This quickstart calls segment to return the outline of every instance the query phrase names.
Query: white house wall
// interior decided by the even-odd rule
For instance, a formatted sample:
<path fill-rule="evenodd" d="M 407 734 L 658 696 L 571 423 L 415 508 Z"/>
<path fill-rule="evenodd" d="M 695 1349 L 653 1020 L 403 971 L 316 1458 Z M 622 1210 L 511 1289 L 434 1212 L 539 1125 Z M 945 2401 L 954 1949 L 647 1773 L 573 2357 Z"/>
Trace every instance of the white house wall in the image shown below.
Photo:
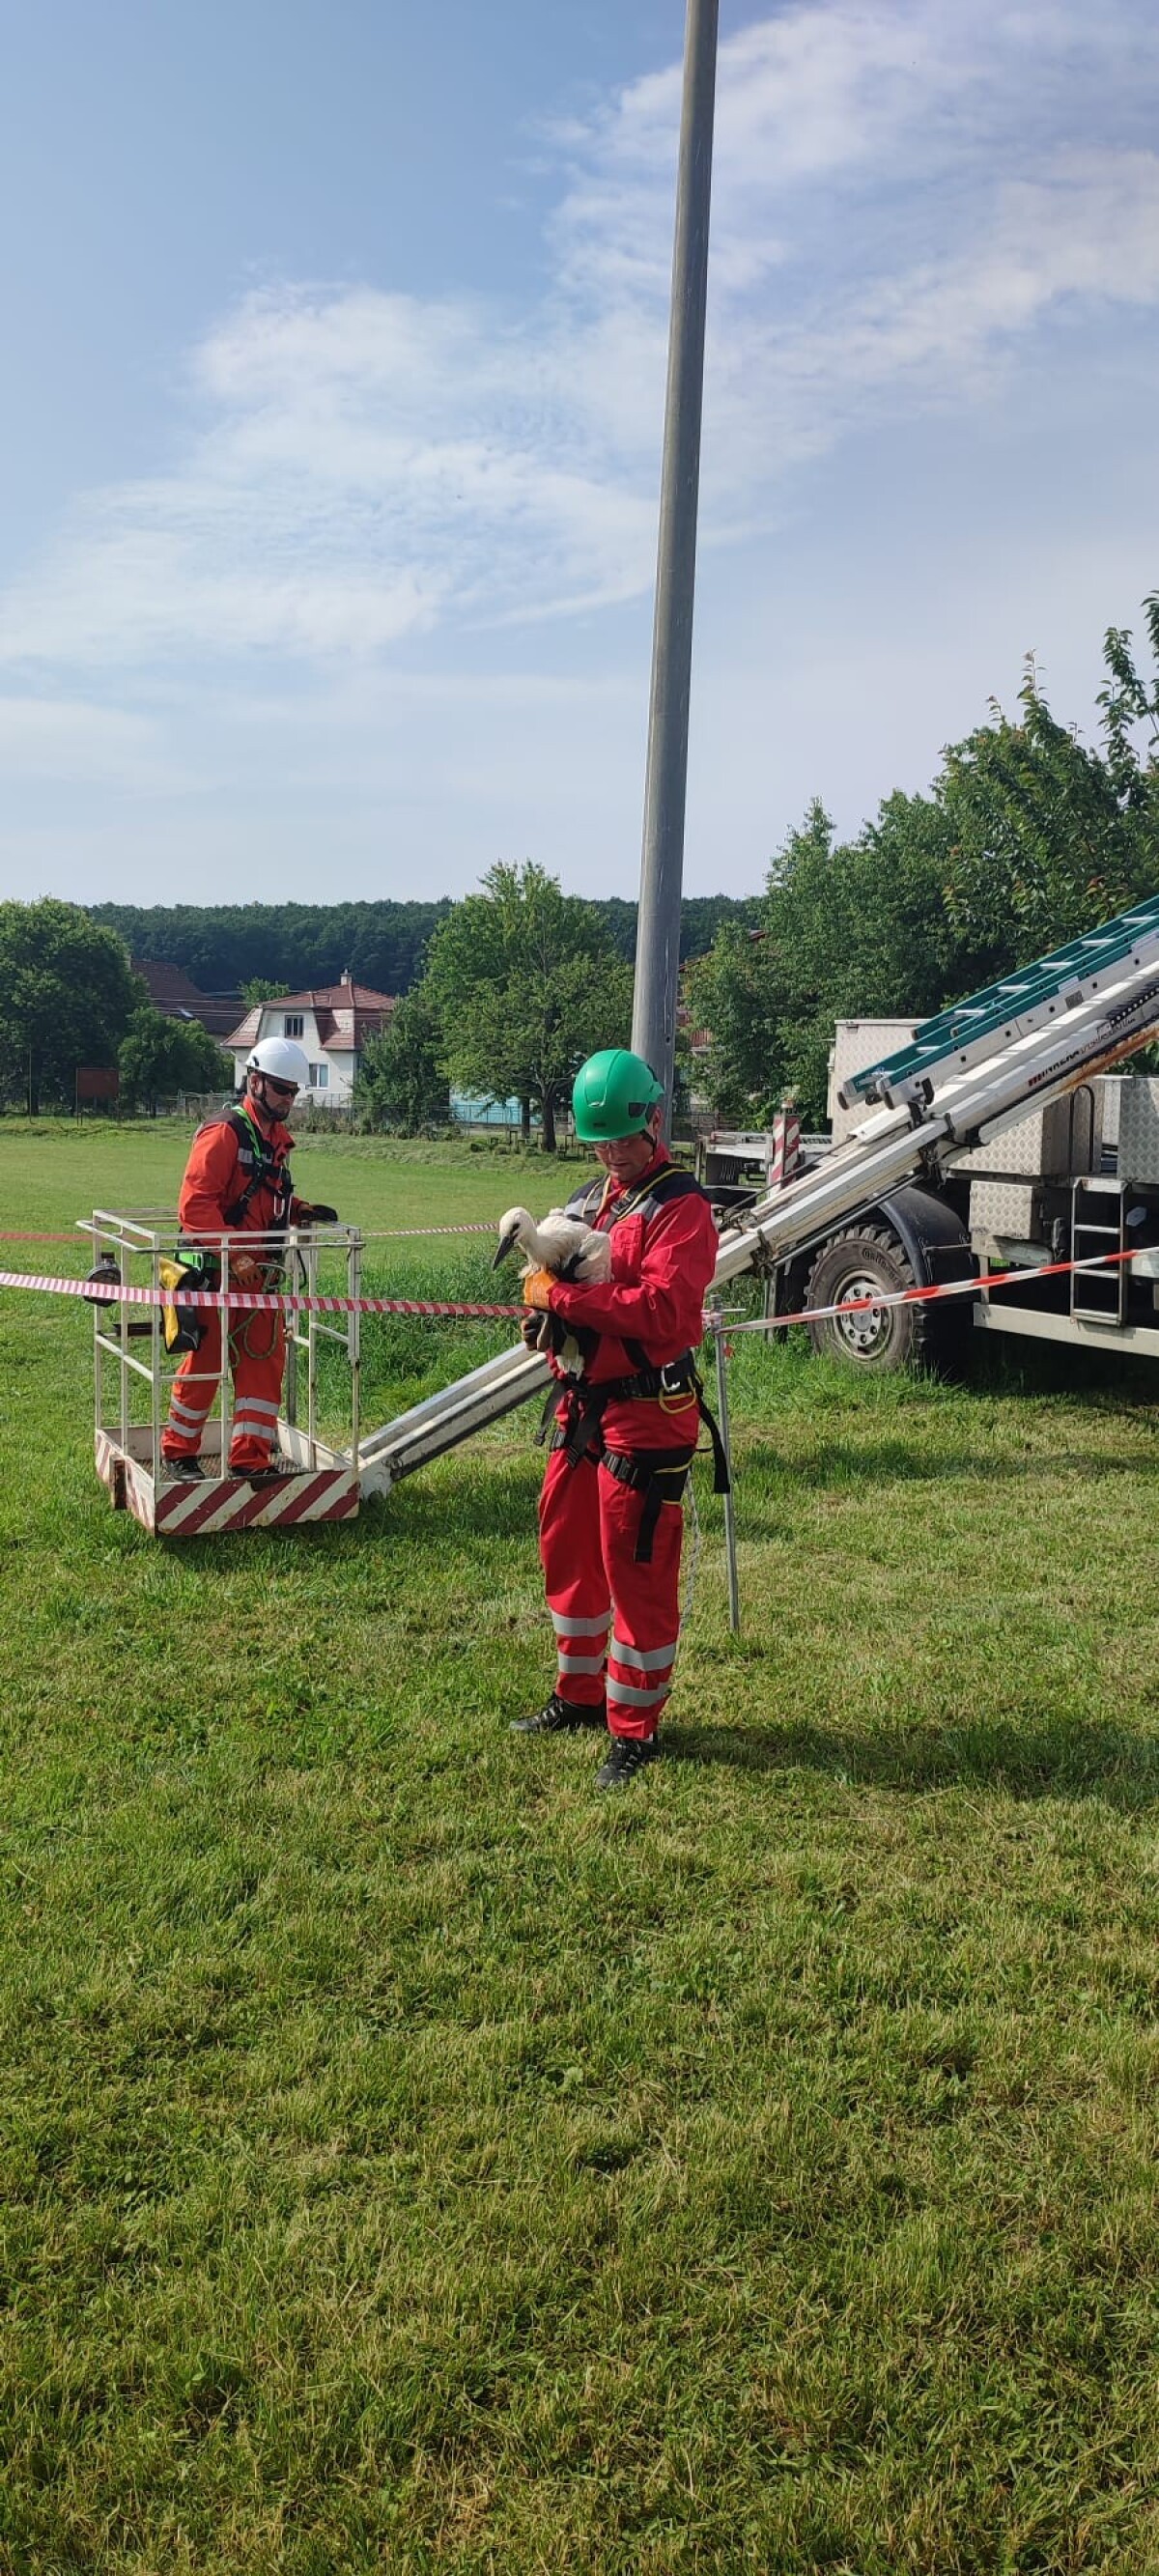
<path fill-rule="evenodd" d="M 312 1085 L 300 1095 L 321 1107 L 347 1107 L 352 1099 L 358 1057 L 351 1047 L 325 1047 L 320 1043 L 316 1015 L 308 1009 L 288 1014 L 278 1008 L 269 1012 L 263 1009 L 258 1040 L 286 1036 L 286 1018 L 302 1021 L 301 1031 L 292 1031 L 294 1042 L 301 1045 L 311 1066 L 325 1063 L 330 1078 L 325 1086 Z M 250 1049 L 234 1050 L 235 1079 L 238 1089 L 243 1085 Z"/>

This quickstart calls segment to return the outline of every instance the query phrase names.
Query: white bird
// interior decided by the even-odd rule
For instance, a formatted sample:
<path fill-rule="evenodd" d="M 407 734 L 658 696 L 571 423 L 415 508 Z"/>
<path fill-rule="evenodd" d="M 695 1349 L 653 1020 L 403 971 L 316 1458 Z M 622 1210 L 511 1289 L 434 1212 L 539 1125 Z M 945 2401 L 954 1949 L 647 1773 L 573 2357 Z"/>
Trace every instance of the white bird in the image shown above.
<path fill-rule="evenodd" d="M 518 1247 L 525 1253 L 521 1276 L 543 1269 L 560 1278 L 590 1284 L 604 1284 L 611 1276 L 611 1239 L 563 1210 L 553 1208 L 538 1226 L 526 1208 L 513 1207 L 500 1219 L 500 1242 L 492 1267 L 496 1267 Z M 556 1320 L 545 1314 L 540 1320 L 535 1344 L 543 1353 L 552 1350 L 571 1376 L 582 1375 L 588 1354 L 595 1346 L 595 1337 L 578 1325 L 562 1333 Z"/>
<path fill-rule="evenodd" d="M 512 1207 L 499 1221 L 499 1247 L 492 1266 L 496 1268 L 518 1247 L 526 1254 L 522 1275 L 544 1268 L 560 1279 L 591 1284 L 605 1284 L 611 1277 L 611 1238 L 561 1209 L 553 1208 L 539 1225 L 524 1207 Z"/>

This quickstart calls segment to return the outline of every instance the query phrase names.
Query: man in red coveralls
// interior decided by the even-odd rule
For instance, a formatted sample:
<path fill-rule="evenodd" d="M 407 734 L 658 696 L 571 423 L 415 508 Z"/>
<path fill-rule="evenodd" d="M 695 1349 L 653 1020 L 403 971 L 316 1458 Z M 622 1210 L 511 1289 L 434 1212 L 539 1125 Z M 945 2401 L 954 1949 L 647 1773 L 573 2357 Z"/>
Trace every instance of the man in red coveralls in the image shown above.
<path fill-rule="evenodd" d="M 282 1267 L 276 1236 L 289 1224 L 335 1221 L 335 1210 L 299 1200 L 292 1192 L 288 1159 L 294 1141 L 282 1121 L 310 1074 L 304 1051 L 290 1040 L 271 1038 L 256 1044 L 248 1059 L 245 1090 L 241 1100 L 197 1129 L 183 1180 L 178 1211 L 183 1246 L 207 1245 L 198 1266 L 206 1285 L 219 1284 L 221 1237 L 230 1237 L 229 1286 L 251 1293 L 275 1285 Z M 277 1475 L 271 1460 L 280 1406 L 286 1339 L 280 1311 L 272 1309 L 241 1312 L 230 1327 L 229 1344 L 235 1401 L 229 1457 L 229 1469 L 253 1482 Z M 161 1454 L 178 1476 L 198 1478 L 204 1474 L 197 1452 L 217 1392 L 222 1360 L 222 1320 L 217 1309 L 195 1309 L 201 1330 L 198 1348 L 186 1352 L 173 1382 Z M 248 1233 L 267 1238 L 250 1253 L 232 1247 Z"/>
<path fill-rule="evenodd" d="M 545 1314 L 579 1338 L 586 1354 L 582 1375 L 570 1375 L 555 1357 L 548 1361 L 563 1386 L 540 1503 L 540 1553 L 559 1655 L 556 1684 L 544 1707 L 512 1730 L 530 1735 L 606 1725 L 613 1741 L 595 1781 L 601 1790 L 624 1789 L 657 1754 L 659 1719 L 670 1689 L 678 1639 L 683 1490 L 697 1441 L 701 1411 L 693 1353 L 702 1336 L 703 1300 L 714 1273 L 718 1246 L 709 1204 L 695 1180 L 672 1163 L 660 1138 L 663 1088 L 642 1058 L 622 1048 L 591 1056 L 577 1077 L 572 1098 L 576 1131 L 593 1145 L 606 1177 L 573 1196 L 568 1211 L 612 1236 L 611 1279 L 606 1285 L 569 1283 L 541 1270 L 524 1280 L 524 1298 L 534 1312 L 524 1332 L 530 1344 Z"/>

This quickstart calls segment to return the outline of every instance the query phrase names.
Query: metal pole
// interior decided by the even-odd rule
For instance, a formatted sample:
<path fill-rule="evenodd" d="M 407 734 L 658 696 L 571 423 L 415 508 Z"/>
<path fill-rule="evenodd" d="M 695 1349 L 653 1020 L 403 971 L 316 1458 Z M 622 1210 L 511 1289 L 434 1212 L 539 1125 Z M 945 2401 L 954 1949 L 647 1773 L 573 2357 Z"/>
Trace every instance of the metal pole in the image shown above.
<path fill-rule="evenodd" d="M 711 175 L 719 0 L 687 0 L 682 119 L 680 140 L 643 837 L 632 1035 L 632 1045 L 665 1083 L 667 1116 L 671 1111 L 674 1072 L 703 375 Z"/>
<path fill-rule="evenodd" d="M 729 1421 L 724 1316 L 718 1309 L 707 1317 L 715 1339 L 717 1418 L 728 1471 L 728 1490 L 724 1497 L 724 1518 L 728 1578 L 730 1630 L 736 1635 L 740 1629 L 740 1611 L 732 1460 Z"/>

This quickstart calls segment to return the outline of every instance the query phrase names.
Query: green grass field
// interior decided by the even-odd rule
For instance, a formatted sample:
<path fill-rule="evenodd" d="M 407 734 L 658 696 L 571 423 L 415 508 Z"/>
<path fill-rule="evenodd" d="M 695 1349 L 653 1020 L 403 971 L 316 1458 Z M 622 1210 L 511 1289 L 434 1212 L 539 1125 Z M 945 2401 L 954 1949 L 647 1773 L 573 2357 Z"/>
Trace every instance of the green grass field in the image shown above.
<path fill-rule="evenodd" d="M 448 2570 L 466 2576 L 676 2576 L 676 2571 L 1152 2571 L 1159 2568 L 1159 1665 L 1154 1564 L 1159 1376 L 1044 1352 L 995 1360 L 964 1390 L 910 1381 L 862 1390 L 797 1351 L 744 1345 L 732 1366 L 744 1632 L 730 1638 L 718 1507 L 701 1477 L 699 1566 L 667 1735 L 669 1757 L 619 1804 L 593 1796 L 591 1741 L 527 1746 L 506 1731 L 552 1678 L 533 1541 L 534 1422 L 519 1415 L 336 1531 L 163 1546 L 111 1511 L 92 1469 L 89 1323 L 71 1303 L 0 1292 L 3 2058 L 0 2568 L 15 2576 Z M 502 1158 L 309 1141 L 298 1182 L 370 1226 L 468 1222 L 557 1195 L 555 1176 Z M 185 1139 L 175 1130 L 26 1130 L 0 1123 L 0 1229 L 57 1230 L 90 1207 L 174 1199 Z M 478 1338 L 434 1325 L 375 1351 L 380 1416 L 479 1355 Z M 487 1246 L 378 1246 L 383 1280 L 490 1289 Z M 6 1244 L 4 1266 L 88 1266 L 68 1249 Z"/>

